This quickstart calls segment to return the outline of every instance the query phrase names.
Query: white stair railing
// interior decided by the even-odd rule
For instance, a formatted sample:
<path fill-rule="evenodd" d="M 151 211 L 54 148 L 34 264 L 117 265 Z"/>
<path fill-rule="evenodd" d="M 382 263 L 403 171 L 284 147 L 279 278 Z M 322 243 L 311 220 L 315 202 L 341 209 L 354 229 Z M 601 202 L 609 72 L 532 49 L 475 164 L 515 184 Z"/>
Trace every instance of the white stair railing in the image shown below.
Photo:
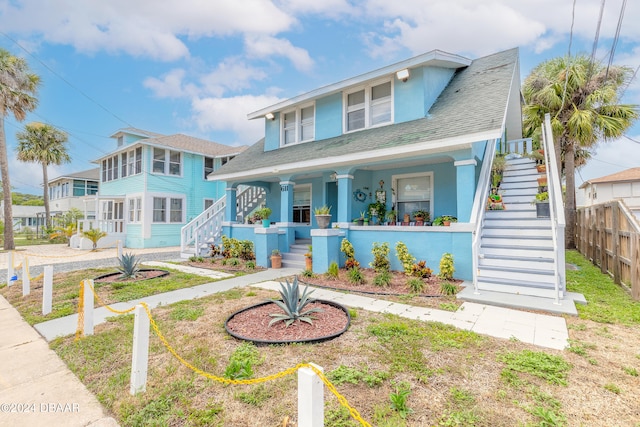
<path fill-rule="evenodd" d="M 549 203 L 554 253 L 555 303 L 560 304 L 559 299 L 563 297 L 566 279 L 565 256 L 565 226 L 566 226 L 562 196 L 561 181 L 558 171 L 551 125 L 550 120 L 550 116 L 547 112 L 543 125 L 542 140 L 547 167 Z"/>
<path fill-rule="evenodd" d="M 474 293 L 478 294 L 478 258 L 480 254 L 481 234 L 484 218 L 484 214 L 486 203 L 488 197 L 491 180 L 491 171 L 493 161 L 497 147 L 497 140 L 493 140 L 488 142 L 487 146 L 485 150 L 484 159 L 480 174 L 472 211 L 470 219 L 475 222 L 475 226 L 473 234 L 472 251 L 472 261 L 473 275 Z"/>
<path fill-rule="evenodd" d="M 222 233 L 222 224 L 225 219 L 226 196 L 223 196 L 212 205 L 187 224 L 181 228 L 181 252 L 185 252 L 192 244 L 195 249 L 195 255 L 199 255 L 202 245 L 217 241 L 220 237 Z M 241 187 L 241 191 L 236 198 L 237 213 L 234 219 L 240 222 L 254 209 L 264 201 L 266 194 L 264 189 L 257 187 Z"/>

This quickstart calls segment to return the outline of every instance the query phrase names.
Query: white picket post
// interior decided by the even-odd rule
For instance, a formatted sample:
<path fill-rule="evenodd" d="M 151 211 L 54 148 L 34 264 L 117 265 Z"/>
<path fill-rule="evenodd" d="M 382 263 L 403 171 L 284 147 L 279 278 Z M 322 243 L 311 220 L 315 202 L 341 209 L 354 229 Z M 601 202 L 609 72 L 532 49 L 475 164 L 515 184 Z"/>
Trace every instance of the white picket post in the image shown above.
<path fill-rule="evenodd" d="M 300 368 L 298 371 L 298 427 L 324 427 L 324 384 L 312 369 L 308 368 Z M 320 371 L 323 372 L 322 366 L 311 364 Z"/>
<path fill-rule="evenodd" d="M 146 391 L 146 387 L 148 364 L 149 336 L 150 322 L 146 311 L 142 305 L 137 305 L 134 311 L 135 317 L 134 321 L 132 363 L 131 370 L 130 395 L 134 395 L 138 393 Z"/>
<path fill-rule="evenodd" d="M 52 293 L 53 269 L 53 265 L 49 265 L 44 267 L 43 292 L 42 310 L 42 314 L 46 315 L 52 312 Z"/>
<path fill-rule="evenodd" d="M 22 277 L 22 295 L 25 296 L 30 294 L 30 276 L 29 271 L 28 258 L 25 257 L 24 262 L 23 260 Z"/>
<path fill-rule="evenodd" d="M 7 265 L 7 286 L 12 286 L 14 282 L 14 277 L 15 273 L 14 268 L 14 254 L 13 250 L 8 252 Z"/>
<path fill-rule="evenodd" d="M 84 311 L 84 336 L 94 335 L 94 297 L 92 289 L 93 287 L 93 279 L 86 279 L 83 281 L 84 291 L 84 299 L 83 303 Z"/>
<path fill-rule="evenodd" d="M 122 255 L 123 251 L 122 242 L 121 240 L 117 240 L 117 255 L 118 259 L 122 259 Z"/>

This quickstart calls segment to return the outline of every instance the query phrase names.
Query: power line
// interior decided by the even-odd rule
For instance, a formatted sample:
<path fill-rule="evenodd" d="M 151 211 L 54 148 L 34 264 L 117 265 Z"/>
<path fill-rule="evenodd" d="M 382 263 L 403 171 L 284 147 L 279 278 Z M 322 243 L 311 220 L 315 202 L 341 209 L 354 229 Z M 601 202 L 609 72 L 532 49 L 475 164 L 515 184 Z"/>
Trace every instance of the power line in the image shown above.
<path fill-rule="evenodd" d="M 586 81 L 590 81 L 593 70 L 595 58 L 596 53 L 599 39 L 599 35 L 603 16 L 605 4 L 606 0 L 602 0 L 599 15 L 596 31 L 593 44 L 592 49 L 589 68 Z"/>
<path fill-rule="evenodd" d="M 616 29 L 615 35 L 613 41 L 605 75 L 605 81 L 607 80 L 610 67 L 612 65 L 614 56 L 618 41 L 625 10 L 626 4 L 626 0 L 623 0 L 620 12 L 618 23 Z"/>
<path fill-rule="evenodd" d="M 560 109 L 557 112 L 555 118 L 559 115 L 562 110 L 563 110 L 565 101 L 568 82 L 568 78 L 570 69 L 571 58 L 571 54 L 572 38 L 575 20 L 575 12 L 576 0 L 573 0 L 572 14 L 572 18 L 570 30 L 570 36 L 568 48 L 567 61 L 567 67 L 565 73 L 565 79 L 562 96 L 562 101 Z"/>
<path fill-rule="evenodd" d="M 50 67 L 18 42 L 5 33 L 1 31 L 0 32 L 3 36 L 12 42 L 38 62 L 50 72 L 60 79 L 70 87 L 75 90 L 87 99 L 112 116 L 117 120 L 125 124 L 130 127 L 135 127 L 127 121 L 123 119 L 114 113 L 80 89 L 67 80 Z"/>

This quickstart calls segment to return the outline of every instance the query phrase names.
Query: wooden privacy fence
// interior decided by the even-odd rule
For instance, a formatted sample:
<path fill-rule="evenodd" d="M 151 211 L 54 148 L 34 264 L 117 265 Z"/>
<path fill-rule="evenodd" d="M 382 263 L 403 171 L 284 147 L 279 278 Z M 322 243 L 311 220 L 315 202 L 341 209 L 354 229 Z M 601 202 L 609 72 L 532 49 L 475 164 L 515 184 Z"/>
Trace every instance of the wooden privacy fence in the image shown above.
<path fill-rule="evenodd" d="M 629 291 L 634 299 L 640 300 L 640 225 L 623 201 L 613 201 L 606 203 L 578 209 L 576 217 L 576 244 L 579 251 L 595 265 L 600 267 L 602 272 L 610 274 L 616 283 L 621 285 Z"/>

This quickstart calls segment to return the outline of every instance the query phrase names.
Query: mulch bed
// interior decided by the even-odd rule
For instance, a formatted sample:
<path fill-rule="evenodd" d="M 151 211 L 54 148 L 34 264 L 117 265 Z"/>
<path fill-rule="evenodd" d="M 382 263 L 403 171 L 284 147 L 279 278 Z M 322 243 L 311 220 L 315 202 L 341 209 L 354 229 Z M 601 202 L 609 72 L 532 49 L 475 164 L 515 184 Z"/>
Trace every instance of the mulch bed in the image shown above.
<path fill-rule="evenodd" d="M 150 269 L 140 269 L 134 278 L 123 278 L 120 272 L 110 273 L 100 276 L 94 279 L 94 283 L 107 283 L 130 282 L 134 282 L 151 279 L 168 275 L 170 273 L 166 270 Z"/>
<path fill-rule="evenodd" d="M 316 340 L 337 334 L 344 330 L 348 323 L 348 315 L 342 310 L 334 305 L 326 304 L 321 301 L 316 301 L 305 306 L 303 311 L 318 307 L 323 311 L 311 313 L 312 324 L 298 320 L 287 327 L 283 320 L 268 326 L 272 319 L 270 313 L 283 313 L 282 309 L 273 303 L 255 306 L 235 314 L 229 319 L 226 325 L 227 329 L 237 335 L 249 340 L 278 342 L 291 341 Z"/>

